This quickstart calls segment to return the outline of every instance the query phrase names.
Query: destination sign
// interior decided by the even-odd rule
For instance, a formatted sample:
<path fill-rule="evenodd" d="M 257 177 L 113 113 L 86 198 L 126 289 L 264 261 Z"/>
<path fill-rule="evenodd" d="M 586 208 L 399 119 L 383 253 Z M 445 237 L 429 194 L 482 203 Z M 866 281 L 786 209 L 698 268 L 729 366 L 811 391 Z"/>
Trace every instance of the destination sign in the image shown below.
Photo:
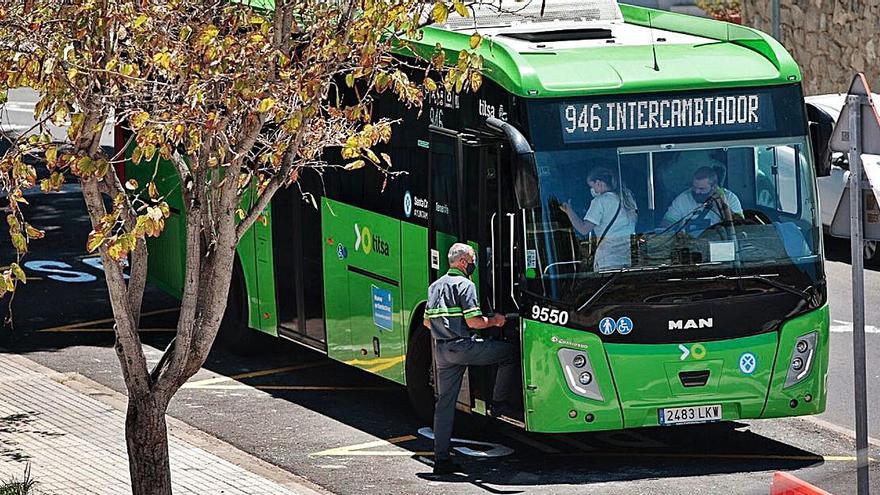
<path fill-rule="evenodd" d="M 567 144 L 606 140 L 655 138 L 667 136 L 765 131 L 772 131 L 775 126 L 775 119 L 772 100 L 767 92 L 754 91 L 744 94 L 727 95 L 644 98 L 609 101 L 593 101 L 585 103 L 565 102 L 559 105 L 563 142 Z"/>

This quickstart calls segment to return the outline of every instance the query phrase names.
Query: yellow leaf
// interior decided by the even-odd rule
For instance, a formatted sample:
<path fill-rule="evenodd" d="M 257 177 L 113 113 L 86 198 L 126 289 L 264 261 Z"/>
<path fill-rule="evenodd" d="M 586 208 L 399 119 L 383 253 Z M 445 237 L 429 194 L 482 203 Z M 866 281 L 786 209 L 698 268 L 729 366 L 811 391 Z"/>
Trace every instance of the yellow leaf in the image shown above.
<path fill-rule="evenodd" d="M 475 49 L 479 47 L 482 41 L 482 36 L 478 33 L 474 32 L 469 39 L 470 48 Z"/>
<path fill-rule="evenodd" d="M 132 163 L 136 164 L 140 163 L 141 160 L 143 155 L 143 150 L 140 146 L 136 146 L 133 151 L 131 157 L 131 159 Z"/>
<path fill-rule="evenodd" d="M 157 188 L 154 182 L 149 182 L 148 185 L 148 193 L 150 197 L 150 198 L 155 199 L 158 197 L 158 193 Z"/>
<path fill-rule="evenodd" d="M 363 160 L 357 160 L 355 161 L 350 163 L 345 166 L 345 170 L 355 170 L 361 168 L 365 166 L 365 161 Z"/>
<path fill-rule="evenodd" d="M 137 130 L 144 126 L 144 124 L 148 121 L 150 117 L 149 113 L 145 112 L 144 110 L 133 115 L 130 119 L 130 124 L 133 130 Z"/>
<path fill-rule="evenodd" d="M 424 84 L 427 90 L 432 92 L 437 90 L 437 86 L 436 82 L 432 79 L 428 77 L 427 76 L 424 80 Z"/>
<path fill-rule="evenodd" d="M 448 17 L 448 7 L 441 1 L 437 1 L 434 6 L 431 13 L 432 18 L 439 24 L 445 24 Z"/>
<path fill-rule="evenodd" d="M 147 16 L 142 14 L 135 20 L 133 24 L 135 28 L 139 28 L 141 26 L 148 20 Z"/>
<path fill-rule="evenodd" d="M 41 230 L 34 227 L 28 223 L 25 223 L 25 228 L 27 235 L 30 239 L 40 239 L 45 236 L 45 232 Z"/>
<path fill-rule="evenodd" d="M 470 13 L 467 8 L 461 0 L 454 0 L 453 4 L 455 10 L 460 16 L 465 18 L 469 17 Z"/>
<path fill-rule="evenodd" d="M 266 113 L 275 105 L 276 101 L 272 98 L 266 98 L 261 100 L 258 107 L 258 111 L 261 113 Z"/>
<path fill-rule="evenodd" d="M 134 190 L 138 188 L 138 182 L 134 179 L 129 179 L 125 184 L 125 188 L 129 190 Z"/>
<path fill-rule="evenodd" d="M 475 72 L 471 72 L 470 78 L 470 82 L 471 90 L 475 93 L 480 87 L 482 82 L 482 78 L 479 72 L 473 71 Z"/>
<path fill-rule="evenodd" d="M 23 283 L 27 283 L 27 278 L 25 273 L 21 267 L 16 263 L 12 262 L 10 266 L 10 270 L 15 277 L 17 279 Z"/>
<path fill-rule="evenodd" d="M 389 167 L 392 167 L 392 163 L 391 158 L 388 154 L 383 152 L 384 153 L 380 153 L 381 156 L 384 161 L 386 162 Z"/>
<path fill-rule="evenodd" d="M 104 234 L 92 231 L 88 236 L 87 245 L 87 252 L 92 253 L 104 242 L 105 238 Z"/>

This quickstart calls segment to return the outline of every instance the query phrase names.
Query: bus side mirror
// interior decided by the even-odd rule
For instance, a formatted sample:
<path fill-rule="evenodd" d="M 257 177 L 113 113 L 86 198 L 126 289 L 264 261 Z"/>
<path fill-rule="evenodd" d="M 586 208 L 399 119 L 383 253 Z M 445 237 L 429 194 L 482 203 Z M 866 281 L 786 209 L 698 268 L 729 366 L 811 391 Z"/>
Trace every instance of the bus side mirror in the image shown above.
<path fill-rule="evenodd" d="M 807 103 L 807 113 L 809 124 L 809 131 L 814 165 L 817 177 L 822 177 L 830 175 L 831 167 L 831 151 L 829 145 L 833 130 L 834 124 L 834 119 L 824 111 L 813 105 Z"/>
<path fill-rule="evenodd" d="M 518 207 L 524 209 L 536 208 L 540 206 L 540 198 L 538 186 L 538 178 L 535 160 L 533 151 L 523 155 L 516 154 L 514 184 L 515 194 Z"/>
<path fill-rule="evenodd" d="M 538 187 L 538 178 L 534 153 L 529 143 L 520 131 L 512 125 L 497 118 L 489 117 L 485 122 L 490 128 L 505 135 L 511 147 L 514 157 L 513 167 L 515 196 L 519 209 L 535 208 L 540 206 L 540 197 Z"/>

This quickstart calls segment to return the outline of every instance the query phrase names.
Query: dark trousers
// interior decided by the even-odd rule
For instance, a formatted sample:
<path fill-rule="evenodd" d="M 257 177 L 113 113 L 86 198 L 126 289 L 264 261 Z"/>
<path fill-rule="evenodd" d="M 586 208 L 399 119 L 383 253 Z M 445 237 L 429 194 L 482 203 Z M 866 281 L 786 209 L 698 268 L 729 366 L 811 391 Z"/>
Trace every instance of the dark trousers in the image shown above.
<path fill-rule="evenodd" d="M 517 369 L 515 361 L 515 348 L 510 343 L 474 338 L 457 341 L 436 343 L 434 348 L 437 371 L 437 381 L 438 399 L 435 407 L 434 428 L 435 459 L 449 459 L 449 446 L 452 433 L 456 402 L 459 394 L 464 372 L 468 365 L 499 365 L 493 392 L 493 401 L 515 401 L 517 393 Z"/>

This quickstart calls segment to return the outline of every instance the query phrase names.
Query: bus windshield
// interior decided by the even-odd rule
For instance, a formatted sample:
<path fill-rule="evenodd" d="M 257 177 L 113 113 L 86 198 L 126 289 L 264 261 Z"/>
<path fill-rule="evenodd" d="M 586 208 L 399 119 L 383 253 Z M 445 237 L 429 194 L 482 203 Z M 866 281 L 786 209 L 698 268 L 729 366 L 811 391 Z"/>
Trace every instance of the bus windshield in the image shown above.
<path fill-rule="evenodd" d="M 536 150 L 541 207 L 526 211 L 526 278 L 542 284 L 545 293 L 560 295 L 553 281 L 579 279 L 605 280 L 610 272 L 670 270 L 697 278 L 722 269 L 763 267 L 757 273 L 774 273 L 777 267 L 816 263 L 820 249 L 813 175 L 804 138 L 787 138 L 756 141 L 726 141 L 633 147 Z"/>

